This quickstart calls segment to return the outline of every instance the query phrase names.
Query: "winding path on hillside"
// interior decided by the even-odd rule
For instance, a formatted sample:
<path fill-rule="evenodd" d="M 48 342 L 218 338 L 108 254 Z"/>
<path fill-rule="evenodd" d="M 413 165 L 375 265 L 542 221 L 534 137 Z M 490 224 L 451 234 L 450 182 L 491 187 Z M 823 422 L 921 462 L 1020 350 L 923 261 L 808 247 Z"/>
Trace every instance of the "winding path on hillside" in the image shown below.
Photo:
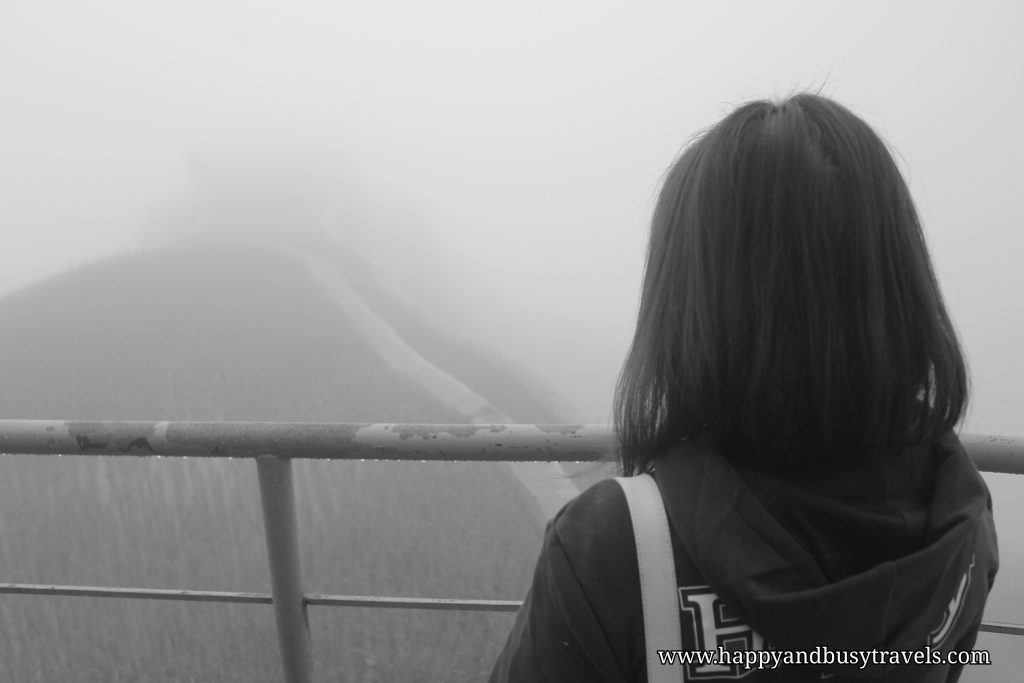
<path fill-rule="evenodd" d="M 301 260 L 326 293 L 345 313 L 363 337 L 391 367 L 433 395 L 444 404 L 463 415 L 473 424 L 514 423 L 513 419 L 499 410 L 478 393 L 441 368 L 426 359 L 414 349 L 384 320 L 371 309 L 351 286 L 341 271 L 324 258 L 294 247 L 280 246 L 282 250 Z M 546 522 L 567 502 L 579 494 L 579 488 L 560 463 L 539 462 L 535 463 L 506 463 L 512 472 L 536 501 L 541 520 Z M 395 283 L 387 280 L 374 271 L 377 283 L 413 315 L 425 316 L 417 304 L 406 296 Z"/>

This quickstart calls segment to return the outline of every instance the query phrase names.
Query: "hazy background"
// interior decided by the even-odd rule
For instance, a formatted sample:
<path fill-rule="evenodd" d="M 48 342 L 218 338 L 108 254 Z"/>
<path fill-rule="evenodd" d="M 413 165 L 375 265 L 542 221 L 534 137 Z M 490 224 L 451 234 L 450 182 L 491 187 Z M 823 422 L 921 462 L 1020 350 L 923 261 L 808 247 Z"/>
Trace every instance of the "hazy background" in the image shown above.
<path fill-rule="evenodd" d="M 188 189 L 187 151 L 264 148 L 317 150 L 334 169 L 335 197 L 367 214 L 405 213 L 369 238 L 397 269 L 415 282 L 427 277 L 450 289 L 448 318 L 549 378 L 568 399 L 574 421 L 607 422 L 612 385 L 635 317 L 647 220 L 659 178 L 686 138 L 747 99 L 819 87 L 863 116 L 897 149 L 924 221 L 941 282 L 969 354 L 975 389 L 968 431 L 1024 433 L 1016 419 L 1024 410 L 1019 293 L 1024 291 L 1019 160 L 1024 158 L 1023 49 L 1013 45 L 1024 14 L 1018 3 L 899 2 L 894 3 L 798 2 L 517 3 L 499 7 L 477 2 L 23 2 L 7 0 L 0 15 L 0 294 L 74 265 L 136 246 L 135 232 L 163 203 Z M 368 203 L 371 191 L 345 193 L 357 184 L 402 198 Z"/>

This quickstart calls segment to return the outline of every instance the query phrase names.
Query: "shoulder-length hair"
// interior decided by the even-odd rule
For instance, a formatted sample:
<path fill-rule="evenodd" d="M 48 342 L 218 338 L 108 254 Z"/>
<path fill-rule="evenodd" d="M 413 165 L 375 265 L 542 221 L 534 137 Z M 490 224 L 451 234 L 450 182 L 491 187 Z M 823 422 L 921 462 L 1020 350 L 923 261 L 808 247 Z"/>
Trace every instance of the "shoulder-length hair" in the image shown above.
<path fill-rule="evenodd" d="M 650 469 L 651 459 L 679 440 L 702 438 L 732 461 L 766 469 L 852 465 L 942 435 L 960 421 L 967 399 L 967 373 L 963 355 L 936 281 L 921 226 L 907 186 L 885 144 L 866 123 L 840 104 L 818 95 L 798 94 L 778 103 L 757 100 L 740 107 L 690 143 L 666 175 L 653 213 L 637 326 L 615 390 L 614 423 L 621 466 L 626 475 Z"/>

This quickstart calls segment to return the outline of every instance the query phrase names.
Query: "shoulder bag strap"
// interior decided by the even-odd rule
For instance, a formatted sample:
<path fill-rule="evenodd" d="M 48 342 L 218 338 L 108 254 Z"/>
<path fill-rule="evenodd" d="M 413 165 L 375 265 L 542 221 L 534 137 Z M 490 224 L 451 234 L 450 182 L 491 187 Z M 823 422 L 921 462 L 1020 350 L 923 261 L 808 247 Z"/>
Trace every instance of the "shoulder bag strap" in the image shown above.
<path fill-rule="evenodd" d="M 661 665 L 656 650 L 681 650 L 682 644 L 674 558 L 667 516 L 656 481 L 648 473 L 637 476 L 615 478 L 624 491 L 630 512 L 637 550 L 644 618 L 645 650 L 649 683 L 677 683 L 684 680 L 684 667 L 677 664 Z"/>

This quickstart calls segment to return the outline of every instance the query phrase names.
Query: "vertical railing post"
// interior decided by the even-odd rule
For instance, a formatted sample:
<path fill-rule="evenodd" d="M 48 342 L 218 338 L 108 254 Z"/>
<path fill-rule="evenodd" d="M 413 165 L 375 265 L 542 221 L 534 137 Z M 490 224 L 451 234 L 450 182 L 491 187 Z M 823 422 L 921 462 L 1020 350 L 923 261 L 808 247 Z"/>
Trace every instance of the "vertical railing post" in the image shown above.
<path fill-rule="evenodd" d="M 312 669 L 311 648 L 307 614 L 301 580 L 297 526 L 290 460 L 270 455 L 260 455 L 256 459 L 272 588 L 274 610 L 285 683 L 312 683 Z"/>

